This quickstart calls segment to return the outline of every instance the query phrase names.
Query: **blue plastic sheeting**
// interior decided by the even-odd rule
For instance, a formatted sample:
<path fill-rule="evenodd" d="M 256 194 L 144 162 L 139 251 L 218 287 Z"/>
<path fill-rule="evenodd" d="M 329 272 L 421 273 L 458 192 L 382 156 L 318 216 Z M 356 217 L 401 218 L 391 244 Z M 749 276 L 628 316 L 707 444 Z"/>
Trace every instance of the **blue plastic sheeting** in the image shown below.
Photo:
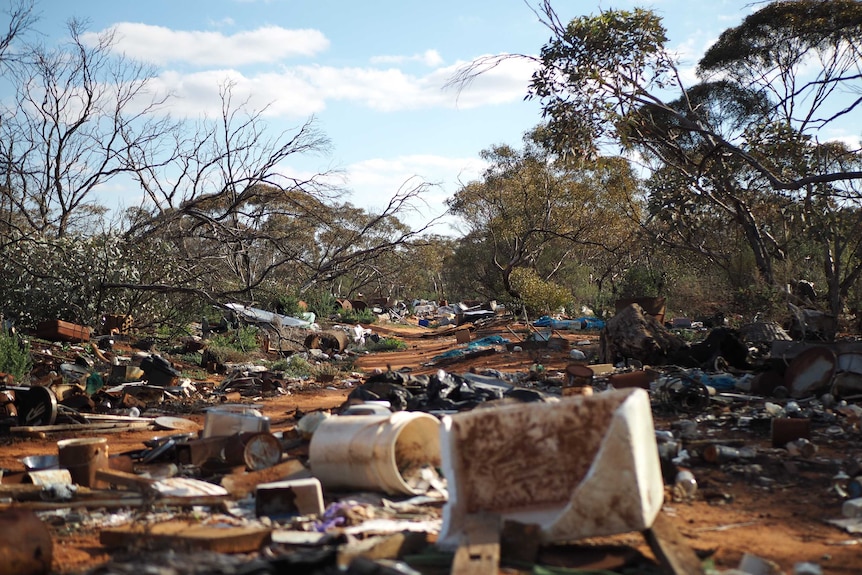
<path fill-rule="evenodd" d="M 720 373 L 706 373 L 698 369 L 692 369 L 687 372 L 687 376 L 719 391 L 727 391 L 736 389 L 738 378 L 730 374 L 722 372 Z"/>
<path fill-rule="evenodd" d="M 463 356 L 470 351 L 491 347 L 495 345 L 503 345 L 510 342 L 501 336 L 490 336 L 473 341 L 463 347 L 453 349 L 438 355 L 431 359 L 432 363 L 441 359 L 446 359 Z"/>
<path fill-rule="evenodd" d="M 573 319 L 563 320 L 558 320 L 545 315 L 533 322 L 533 326 L 538 327 L 549 327 L 553 329 L 566 330 L 575 330 L 579 329 L 592 330 L 602 330 L 605 326 L 605 322 L 597 317 L 585 316 Z"/>
<path fill-rule="evenodd" d="M 509 340 L 498 335 L 490 336 L 473 341 L 466 346 L 470 350 L 496 345 L 502 345 L 510 342 Z"/>

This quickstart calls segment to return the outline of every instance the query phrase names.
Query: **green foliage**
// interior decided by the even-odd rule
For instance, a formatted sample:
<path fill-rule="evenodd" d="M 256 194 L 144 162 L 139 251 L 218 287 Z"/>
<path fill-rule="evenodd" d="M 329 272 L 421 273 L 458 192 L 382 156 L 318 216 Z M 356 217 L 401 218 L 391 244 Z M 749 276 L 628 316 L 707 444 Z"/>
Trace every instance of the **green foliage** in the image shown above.
<path fill-rule="evenodd" d="M 552 282 L 547 281 L 539 277 L 534 270 L 526 268 L 516 268 L 511 275 L 511 283 L 521 296 L 522 301 L 527 310 L 531 315 L 540 314 L 547 314 L 564 307 L 571 301 L 571 295 L 568 290 Z"/>
<path fill-rule="evenodd" d="M 257 339 L 258 333 L 258 329 L 250 326 L 243 326 L 238 329 L 229 331 L 225 333 L 212 336 L 208 348 L 220 348 L 231 349 L 243 353 L 259 349 L 259 344 Z"/>
<path fill-rule="evenodd" d="M 202 357 L 200 353 L 193 352 L 189 353 L 184 353 L 175 357 L 178 361 L 183 363 L 188 364 L 199 366 L 201 365 Z"/>
<path fill-rule="evenodd" d="M 744 322 L 752 321 L 756 315 L 764 319 L 777 320 L 785 315 L 786 311 L 784 304 L 786 295 L 777 288 L 760 281 L 753 283 L 747 287 L 738 289 L 733 295 L 733 300 L 731 304 L 733 312 L 742 315 Z"/>
<path fill-rule="evenodd" d="M 300 317 L 304 311 L 300 305 L 300 299 L 293 294 L 283 294 L 273 297 L 272 308 L 276 313 L 292 317 Z"/>
<path fill-rule="evenodd" d="M 862 5 L 856 0 L 796 0 L 792 2 L 770 2 L 745 18 L 742 24 L 724 31 L 717 42 L 712 45 L 699 63 L 698 70 L 700 74 L 720 70 L 736 70 L 743 65 L 751 65 L 759 67 L 771 66 L 787 55 L 788 50 L 814 51 L 846 41 L 851 45 L 862 41 Z"/>
<path fill-rule="evenodd" d="M 354 310 L 344 310 L 339 313 L 340 322 L 351 324 L 372 324 L 377 321 L 377 317 L 371 310 L 367 308 L 360 311 Z"/>
<path fill-rule="evenodd" d="M 29 383 L 29 375 L 32 368 L 32 363 L 29 342 L 20 340 L 15 334 L 4 329 L 0 329 L 0 372 L 11 374 L 16 382 Z"/>
<path fill-rule="evenodd" d="M 138 325 L 143 318 L 168 317 L 185 307 L 163 293 L 138 291 L 124 288 L 107 288 L 106 284 L 169 283 L 177 279 L 179 263 L 174 259 L 168 246 L 157 241 L 130 243 L 120 236 L 111 234 L 68 237 L 56 239 L 32 238 L 6 243 L 0 256 L 0 309 L 17 315 L 19 325 L 33 326 L 43 320 L 60 319 L 93 326 L 97 325 L 102 315 L 109 313 L 128 313 L 134 316 Z"/>
<path fill-rule="evenodd" d="M 319 318 L 328 318 L 337 310 L 338 306 L 336 299 L 329 290 L 320 288 L 309 290 L 301 295 L 308 306 L 308 311 L 313 312 Z"/>
<path fill-rule="evenodd" d="M 618 288 L 619 297 L 623 298 L 646 297 L 656 297 L 664 294 L 665 282 L 665 274 L 664 272 L 645 265 L 635 265 L 628 269 L 623 279 Z"/>
<path fill-rule="evenodd" d="M 224 345 L 214 344 L 210 343 L 205 350 L 205 355 L 212 360 L 222 364 L 227 363 L 240 363 L 244 361 L 248 358 L 247 352 L 236 349 L 233 345 Z"/>
<path fill-rule="evenodd" d="M 405 341 L 398 338 L 389 336 L 389 337 L 382 338 L 376 342 L 368 342 L 365 346 L 365 350 L 372 352 L 399 351 L 403 351 L 407 349 L 408 345 Z"/>
<path fill-rule="evenodd" d="M 528 96 L 541 100 L 544 114 L 549 120 L 547 134 L 557 150 L 580 157 L 594 157 L 603 138 L 616 136 L 621 110 L 623 117 L 632 104 L 618 93 L 634 92 L 638 88 L 629 84 L 640 82 L 644 85 L 662 87 L 671 83 L 672 61 L 663 49 L 668 38 L 660 17 L 651 11 L 638 8 L 632 11 L 620 10 L 603 10 L 598 16 L 583 16 L 572 20 L 561 34 L 551 39 L 541 50 L 542 65 L 533 76 Z"/>
<path fill-rule="evenodd" d="M 339 367 L 329 362 L 322 362 L 311 367 L 311 376 L 318 381 L 324 382 L 328 382 L 340 376 L 342 372 Z"/>
<path fill-rule="evenodd" d="M 155 330 L 155 335 L 160 339 L 170 341 L 189 335 L 190 333 L 187 323 L 180 321 L 174 322 L 165 322 L 159 323 Z"/>
<path fill-rule="evenodd" d="M 271 369 L 275 371 L 283 371 L 287 377 L 303 378 L 308 377 L 312 374 L 312 366 L 304 357 L 297 355 L 292 355 L 288 358 L 282 359 L 272 364 Z"/>

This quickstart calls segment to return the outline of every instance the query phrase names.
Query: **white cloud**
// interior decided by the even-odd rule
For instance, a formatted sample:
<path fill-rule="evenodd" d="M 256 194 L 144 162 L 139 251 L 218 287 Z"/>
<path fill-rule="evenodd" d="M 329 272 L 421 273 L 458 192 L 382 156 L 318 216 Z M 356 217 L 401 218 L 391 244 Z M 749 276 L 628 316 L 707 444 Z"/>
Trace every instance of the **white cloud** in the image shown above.
<path fill-rule="evenodd" d="M 133 58 L 159 65 L 182 62 L 198 66 L 239 66 L 251 64 L 278 62 L 291 57 L 314 55 L 329 48 L 329 41 L 320 31 L 308 29 L 292 30 L 275 26 L 270 26 L 228 35 L 218 32 L 196 31 L 178 31 L 163 27 L 138 23 L 122 22 L 114 26 L 116 43 L 115 49 Z M 95 42 L 96 32 L 84 35 L 84 41 Z"/>
<path fill-rule="evenodd" d="M 321 179 L 324 183 L 348 191 L 339 199 L 372 212 L 380 212 L 385 208 L 390 199 L 400 192 L 405 192 L 423 183 L 429 184 L 415 200 L 401 215 L 401 220 L 414 229 L 422 228 L 433 219 L 443 216 L 431 231 L 442 234 L 453 233 L 459 222 L 457 218 L 444 215 L 447 209 L 446 200 L 454 194 L 460 186 L 478 178 L 487 165 L 482 159 L 469 157 L 457 158 L 432 155 L 407 155 L 390 158 L 376 158 L 356 162 Z M 281 166 L 281 171 L 299 179 L 319 178 L 319 173 L 287 165 Z"/>
<path fill-rule="evenodd" d="M 209 20 L 210 25 L 217 28 L 227 26 L 232 26 L 236 23 L 234 19 L 230 17 L 225 17 L 217 21 L 215 20 Z"/>
<path fill-rule="evenodd" d="M 245 103 L 250 110 L 263 110 L 263 115 L 268 117 L 305 118 L 324 109 L 325 103 L 317 89 L 302 78 L 288 72 L 270 73 L 247 76 L 235 70 L 224 69 L 188 74 L 183 74 L 173 71 L 163 73 L 155 79 L 151 87 L 157 93 L 172 93 L 170 108 L 172 115 L 180 117 L 195 117 L 206 114 L 212 117 L 221 114 L 220 87 L 230 83 L 232 100 L 236 103 Z"/>
<path fill-rule="evenodd" d="M 457 95 L 457 105 L 461 108 L 473 108 L 490 104 L 498 104 L 521 101 L 527 93 L 527 88 L 531 78 L 538 66 L 536 61 L 522 57 L 504 58 L 497 66 L 486 71 L 467 84 L 458 92 L 454 86 L 447 94 Z M 443 86 L 467 63 L 462 62 L 448 68 L 443 68 L 437 71 L 437 77 Z"/>
<path fill-rule="evenodd" d="M 411 56 L 377 56 L 372 58 L 371 61 L 374 64 L 400 64 L 412 62 L 418 62 L 430 67 L 440 66 L 443 62 L 442 56 L 435 50 L 428 50 L 419 54 L 415 54 Z"/>
<path fill-rule="evenodd" d="M 459 185 L 477 179 L 486 166 L 485 162 L 478 158 L 456 158 L 433 155 L 409 155 L 383 159 L 379 158 L 366 160 L 349 165 L 346 169 L 346 186 L 353 192 L 348 199 L 353 203 L 371 210 L 381 211 L 388 201 L 399 189 L 412 187 L 424 181 L 431 184 L 414 204 L 414 209 L 405 215 L 404 221 L 415 229 L 444 214 L 447 208 L 445 203 L 457 190 Z M 443 223 L 450 225 L 454 223 L 452 218 L 444 218 Z M 434 229 L 439 233 L 444 233 L 443 229 Z"/>
<path fill-rule="evenodd" d="M 424 76 L 409 75 L 398 69 L 350 68 L 339 68 L 322 66 L 300 67 L 296 69 L 297 73 L 319 89 L 324 98 L 359 102 L 371 108 L 384 111 L 406 110 L 433 107 L 451 107 L 472 108 L 484 105 L 513 102 L 523 99 L 531 75 L 536 66 L 533 62 L 519 58 L 505 60 L 498 66 L 482 74 L 460 91 L 454 88 L 445 91 L 446 84 L 465 63 L 437 69 Z"/>
<path fill-rule="evenodd" d="M 862 146 L 862 138 L 858 134 L 854 135 L 848 134 L 841 134 L 842 130 L 835 130 L 830 134 L 828 131 L 825 135 L 824 141 L 829 142 L 840 142 L 846 145 L 851 150 L 859 150 Z"/>
<path fill-rule="evenodd" d="M 300 118 L 322 111 L 328 101 L 344 101 L 386 112 L 430 108 L 469 108 L 520 101 L 523 97 L 534 65 L 526 60 L 509 60 L 483 74 L 459 91 L 455 88 L 443 89 L 447 82 L 457 72 L 458 65 L 437 69 L 424 76 L 409 75 L 397 69 L 357 68 L 340 68 L 324 66 L 304 66 L 250 75 L 234 69 L 223 68 L 186 74 L 173 70 L 163 72 L 151 84 L 151 90 L 159 94 L 170 93 L 174 95 L 170 105 L 172 114 L 182 117 L 195 116 L 202 114 L 217 115 L 222 108 L 218 89 L 230 81 L 234 102 L 246 102 L 250 108 L 260 110 L 266 107 L 265 115 L 271 117 Z"/>

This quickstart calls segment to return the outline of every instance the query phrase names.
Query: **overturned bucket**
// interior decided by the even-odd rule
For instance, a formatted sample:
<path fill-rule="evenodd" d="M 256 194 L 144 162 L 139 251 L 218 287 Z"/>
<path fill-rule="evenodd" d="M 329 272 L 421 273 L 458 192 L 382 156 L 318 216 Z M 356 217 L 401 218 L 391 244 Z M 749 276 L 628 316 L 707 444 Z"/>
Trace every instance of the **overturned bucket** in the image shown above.
<path fill-rule="evenodd" d="M 428 466 L 436 468 L 440 466 L 439 420 L 425 413 L 401 411 L 390 415 L 350 415 L 327 418 L 321 422 L 311 439 L 309 450 L 309 462 L 312 474 L 319 479 L 325 488 L 381 491 L 390 494 L 417 494 L 423 492 L 415 486 L 422 469 Z"/>

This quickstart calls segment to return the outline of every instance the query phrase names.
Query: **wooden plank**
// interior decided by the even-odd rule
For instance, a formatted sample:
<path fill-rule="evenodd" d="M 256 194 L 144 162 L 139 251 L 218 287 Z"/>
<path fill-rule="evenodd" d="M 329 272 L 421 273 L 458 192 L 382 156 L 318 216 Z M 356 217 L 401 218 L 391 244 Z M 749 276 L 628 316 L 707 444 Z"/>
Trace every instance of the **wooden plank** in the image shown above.
<path fill-rule="evenodd" d="M 98 469 L 96 472 L 96 479 L 111 485 L 116 485 L 130 487 L 140 492 L 149 492 L 152 488 L 155 480 L 143 477 L 136 474 L 110 469 Z"/>
<path fill-rule="evenodd" d="M 228 553 L 243 553 L 257 551 L 263 545 L 269 541 L 271 528 L 257 525 L 249 526 L 204 525 L 193 521 L 183 520 L 170 520 L 152 525 L 142 525 L 138 523 L 115 528 L 103 529 L 100 534 L 100 542 L 107 547 L 123 547 L 143 542 L 147 548 L 165 548 Z"/>
<path fill-rule="evenodd" d="M 704 573 L 702 562 L 691 547 L 687 545 L 683 537 L 670 520 L 663 513 L 659 513 L 652 527 L 643 532 L 646 540 L 662 567 L 662 571 L 668 575 L 696 575 Z"/>
<path fill-rule="evenodd" d="M 282 480 L 306 471 L 305 466 L 297 459 L 290 459 L 286 461 L 269 468 L 258 471 L 246 473 L 229 475 L 222 478 L 221 484 L 233 497 L 242 498 L 253 492 L 259 484 Z"/>
<path fill-rule="evenodd" d="M 129 492 L 111 491 L 102 491 L 98 498 L 95 494 L 92 498 L 53 502 L 41 501 L 27 501 L 16 503 L 0 504 L 0 510 L 15 508 L 24 508 L 36 511 L 45 511 L 70 508 L 85 508 L 89 509 L 100 508 L 114 509 L 121 508 L 135 508 L 152 506 L 155 501 L 153 497 L 141 495 Z M 229 496 L 219 495 L 184 497 L 172 496 L 158 498 L 158 505 L 163 506 L 190 507 L 197 506 L 219 506 L 231 500 Z"/>
<path fill-rule="evenodd" d="M 471 514 L 465 518 L 464 529 L 464 540 L 455 553 L 451 571 L 451 575 L 495 575 L 499 574 L 500 552 L 500 541 L 501 519 L 499 515 L 487 513 Z"/>
<path fill-rule="evenodd" d="M 44 425 L 38 426 L 17 426 L 9 428 L 11 433 L 18 433 L 25 434 L 76 431 L 76 432 L 121 430 L 142 429 L 146 429 L 152 426 L 151 421 L 130 421 L 128 422 L 106 423 L 74 424 Z"/>

